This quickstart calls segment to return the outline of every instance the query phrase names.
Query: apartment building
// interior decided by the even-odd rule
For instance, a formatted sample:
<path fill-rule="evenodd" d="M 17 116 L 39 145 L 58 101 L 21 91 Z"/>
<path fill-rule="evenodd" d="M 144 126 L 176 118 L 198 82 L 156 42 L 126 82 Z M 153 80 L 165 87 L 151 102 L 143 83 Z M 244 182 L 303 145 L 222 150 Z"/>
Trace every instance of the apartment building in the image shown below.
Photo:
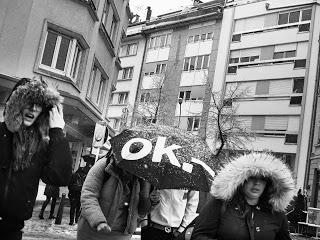
<path fill-rule="evenodd" d="M 216 1 L 204 3 L 196 3 L 182 10 L 161 15 L 151 19 L 145 23 L 142 32 L 146 40 L 145 47 L 136 99 L 132 115 L 131 125 L 133 126 L 142 122 L 156 122 L 180 127 L 196 134 L 206 125 L 203 115 L 203 110 L 207 101 L 203 100 L 209 97 L 205 94 L 212 85 L 207 83 L 212 80 L 216 67 L 216 58 L 221 27 L 222 11 L 223 1 Z"/>
<path fill-rule="evenodd" d="M 227 90 L 235 87 L 246 90 L 246 95 L 231 103 L 238 107 L 237 114 L 243 125 L 258 134 L 256 140 L 248 145 L 249 149 L 260 151 L 270 151 L 285 160 L 294 172 L 297 186 L 302 188 L 307 184 L 305 180 L 308 166 L 307 162 L 310 145 L 309 139 L 311 134 L 312 124 L 312 112 L 314 104 L 315 88 L 319 52 L 320 10 L 319 1 L 298 0 L 294 1 L 290 0 L 280 1 L 275 0 L 245 1 L 227 0 L 225 4 L 217 61 L 220 65 L 215 72 L 213 85 L 216 91 Z"/>
<path fill-rule="evenodd" d="M 131 126 L 133 111 L 135 103 L 141 71 L 142 63 L 145 53 L 146 39 L 142 31 L 145 26 L 145 21 L 141 22 L 137 21 L 136 23 L 131 23 L 127 30 L 126 37 L 122 40 L 119 55 L 121 62 L 122 69 L 120 70 L 117 78 L 116 89 L 112 94 L 109 104 L 107 117 L 110 119 L 110 126 L 118 133 L 126 127 Z"/>
<path fill-rule="evenodd" d="M 59 0 L 55 1 L 45 0 L 2 0 L 0 4 L 0 104 L 1 119 L 6 98 L 15 83 L 22 77 L 37 78 L 41 77 L 50 85 L 57 87 L 64 99 L 64 115 L 66 123 L 66 134 L 71 146 L 75 169 L 81 164 L 79 158 L 90 151 L 96 121 L 109 121 L 106 116 L 108 99 L 111 93 L 115 88 L 115 81 L 121 66 L 118 54 L 119 44 L 125 33 L 131 14 L 127 0 L 120 1 L 114 0 Z M 108 131 L 111 135 L 115 134 L 111 126 Z"/>

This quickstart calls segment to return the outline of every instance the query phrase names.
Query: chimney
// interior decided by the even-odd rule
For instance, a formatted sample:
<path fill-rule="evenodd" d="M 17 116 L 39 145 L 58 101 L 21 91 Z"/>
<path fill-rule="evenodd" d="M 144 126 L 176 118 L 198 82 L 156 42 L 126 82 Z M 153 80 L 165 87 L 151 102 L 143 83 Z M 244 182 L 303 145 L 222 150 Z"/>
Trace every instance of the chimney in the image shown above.
<path fill-rule="evenodd" d="M 147 10 L 146 21 L 150 21 L 152 12 L 150 5 L 149 7 L 148 5 Z"/>

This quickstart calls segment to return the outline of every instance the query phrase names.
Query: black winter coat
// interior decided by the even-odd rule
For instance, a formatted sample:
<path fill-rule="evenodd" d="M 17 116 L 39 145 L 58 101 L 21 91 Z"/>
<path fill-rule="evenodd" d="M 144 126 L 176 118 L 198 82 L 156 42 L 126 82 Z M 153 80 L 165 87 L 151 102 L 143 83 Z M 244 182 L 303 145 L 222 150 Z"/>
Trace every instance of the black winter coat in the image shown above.
<path fill-rule="evenodd" d="M 0 217 L 5 220 L 11 222 L 23 223 L 24 220 L 31 218 L 37 194 L 39 181 L 40 179 L 47 184 L 59 186 L 66 186 L 70 179 L 72 172 L 72 160 L 68 142 L 65 137 L 61 128 L 53 128 L 49 130 L 49 135 L 50 139 L 48 147 L 48 151 L 36 153 L 33 157 L 31 165 L 25 169 L 16 171 L 11 170 L 12 162 L 12 145 L 13 135 L 7 128 L 3 121 L 0 125 Z"/>
<path fill-rule="evenodd" d="M 245 217 L 242 216 L 237 208 L 227 207 L 223 210 L 221 210 L 223 205 L 221 200 L 213 198 L 205 205 L 197 219 L 196 225 L 192 234 L 192 240 L 213 240 L 215 239 L 222 240 L 291 240 L 288 229 L 288 223 L 285 214 L 281 212 L 270 213 L 271 211 L 258 206 L 252 207 Z"/>

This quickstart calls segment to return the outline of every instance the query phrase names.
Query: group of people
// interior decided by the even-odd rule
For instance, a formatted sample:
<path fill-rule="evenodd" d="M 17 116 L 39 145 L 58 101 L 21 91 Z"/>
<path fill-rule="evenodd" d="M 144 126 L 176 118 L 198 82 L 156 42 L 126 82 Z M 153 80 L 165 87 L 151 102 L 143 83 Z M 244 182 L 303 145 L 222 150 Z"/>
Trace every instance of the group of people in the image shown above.
<path fill-rule="evenodd" d="M 281 160 L 267 153 L 249 153 L 229 161 L 219 172 L 212 183 L 211 196 L 198 215 L 199 192 L 185 189 L 157 189 L 146 181 L 120 168 L 110 151 L 107 156 L 97 161 L 87 173 L 80 194 L 69 188 L 70 202 L 81 201 L 81 213 L 79 218 L 79 209 L 75 208 L 75 219 L 70 219 L 70 223 L 78 222 L 77 240 L 102 239 L 123 240 L 130 239 L 139 224 L 142 226 L 141 239 L 160 240 L 186 239 L 199 240 L 230 239 L 245 240 L 284 240 L 290 238 L 285 210 L 295 193 L 294 184 L 291 171 Z M 52 89 L 43 81 L 24 78 L 16 84 L 7 100 L 4 112 L 4 121 L 0 125 L 0 235 L 2 239 L 15 240 L 21 239 L 25 220 L 31 217 L 40 178 L 47 184 L 55 186 L 65 186 L 72 182 L 72 160 L 68 143 L 63 131 L 64 125 L 61 97 L 57 91 Z"/>

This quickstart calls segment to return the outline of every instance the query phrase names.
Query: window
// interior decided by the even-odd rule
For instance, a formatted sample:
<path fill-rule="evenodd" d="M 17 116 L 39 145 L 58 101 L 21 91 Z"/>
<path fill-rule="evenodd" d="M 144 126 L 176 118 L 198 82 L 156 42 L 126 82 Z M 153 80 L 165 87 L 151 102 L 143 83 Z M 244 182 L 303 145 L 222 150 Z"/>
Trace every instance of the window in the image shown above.
<path fill-rule="evenodd" d="M 290 99 L 290 105 L 301 105 L 302 100 L 302 96 L 291 96 Z"/>
<path fill-rule="evenodd" d="M 234 34 L 232 37 L 232 42 L 237 42 L 241 41 L 241 34 Z"/>
<path fill-rule="evenodd" d="M 248 57 L 241 57 L 240 60 L 240 62 L 249 62 L 250 60 L 250 58 Z"/>
<path fill-rule="evenodd" d="M 129 56 L 136 55 L 137 51 L 137 44 L 135 43 L 131 44 L 130 44 L 122 46 L 120 52 L 120 57 L 127 56 Z"/>
<path fill-rule="evenodd" d="M 307 24 L 300 24 L 299 27 L 298 32 L 308 32 L 310 28 L 310 23 L 305 23 Z"/>
<path fill-rule="evenodd" d="M 223 105 L 226 107 L 232 107 L 232 99 L 231 98 L 227 98 L 223 100 Z"/>
<path fill-rule="evenodd" d="M 211 40 L 213 37 L 213 33 L 211 32 L 207 33 L 203 33 L 199 35 L 198 34 L 194 36 L 189 36 L 188 39 L 188 43 L 196 42 L 200 41 Z"/>
<path fill-rule="evenodd" d="M 284 14 L 279 14 L 278 23 L 278 25 L 287 24 L 288 23 L 288 19 L 289 13 L 282 13 Z"/>
<path fill-rule="evenodd" d="M 155 73 L 157 74 L 161 74 L 165 73 L 166 69 L 166 64 L 157 64 L 156 67 Z"/>
<path fill-rule="evenodd" d="M 123 68 L 123 72 L 122 77 L 123 80 L 128 79 L 132 79 L 133 75 L 133 67 L 126 67 L 128 68 Z"/>
<path fill-rule="evenodd" d="M 82 46 L 79 43 L 77 39 L 70 37 L 52 30 L 48 30 L 45 42 L 44 50 L 42 54 L 40 64 L 40 68 L 45 69 L 50 71 L 67 77 L 71 79 L 72 81 L 77 82 L 81 62 L 84 50 Z"/>
<path fill-rule="evenodd" d="M 112 41 L 114 42 L 116 39 L 117 34 L 118 30 L 118 27 L 120 19 L 117 18 L 114 12 L 117 9 L 113 9 L 110 4 L 109 1 L 105 1 L 105 5 L 103 11 L 102 19 L 101 21 L 102 25 Z"/>
<path fill-rule="evenodd" d="M 275 52 L 273 55 L 273 59 L 289 58 L 295 57 L 296 55 L 296 50 L 289 50 L 291 51 Z"/>
<path fill-rule="evenodd" d="M 200 56 L 188 57 L 184 59 L 184 65 L 183 70 L 186 71 L 191 71 L 196 70 L 207 69 L 208 68 L 209 60 L 209 55 L 202 55 Z"/>
<path fill-rule="evenodd" d="M 294 11 L 282 13 L 279 13 L 278 18 L 278 25 L 281 25 L 291 23 L 295 23 L 303 21 L 309 21 L 311 20 L 311 16 L 312 10 L 310 9 L 304 9 L 306 10 L 298 11 Z"/>
<path fill-rule="evenodd" d="M 229 61 L 230 64 L 239 63 L 239 58 L 237 57 L 235 58 L 230 58 Z"/>
<path fill-rule="evenodd" d="M 191 92 L 192 91 L 180 91 L 179 94 L 179 98 L 183 99 L 184 100 L 190 100 Z"/>
<path fill-rule="evenodd" d="M 90 76 L 88 92 L 87 91 L 87 96 L 91 101 L 93 103 L 101 109 L 103 106 L 107 84 L 108 79 L 106 75 L 98 63 L 97 62 L 93 65 Z"/>
<path fill-rule="evenodd" d="M 285 143 L 288 144 L 297 144 L 298 135 L 296 134 L 286 134 L 285 137 Z"/>
<path fill-rule="evenodd" d="M 148 48 L 157 48 L 169 46 L 171 43 L 171 33 L 167 33 L 169 34 L 158 35 L 160 36 L 151 37 L 149 40 L 149 43 Z"/>
<path fill-rule="evenodd" d="M 311 20 L 311 17 L 312 9 L 305 9 L 307 10 L 303 10 L 302 13 L 301 21 L 307 21 Z"/>
<path fill-rule="evenodd" d="M 303 93 L 304 82 L 304 78 L 295 78 L 297 79 L 293 79 L 293 93 Z"/>
<path fill-rule="evenodd" d="M 188 70 L 193 71 L 195 68 L 195 63 L 196 57 L 191 57 L 190 60 L 190 69 Z"/>
<path fill-rule="evenodd" d="M 148 92 L 146 93 L 142 93 L 140 97 L 140 102 L 142 103 L 146 103 L 150 101 L 151 101 L 150 93 Z"/>
<path fill-rule="evenodd" d="M 213 38 L 213 33 L 211 32 L 209 33 L 207 33 L 207 40 L 209 40 Z"/>
<path fill-rule="evenodd" d="M 105 3 L 103 11 L 102 19 L 101 21 L 105 28 L 106 29 L 108 25 L 107 24 L 108 19 L 108 15 L 110 8 L 110 4 L 108 0 L 105 2 Z"/>
<path fill-rule="evenodd" d="M 114 15 L 112 18 L 112 19 L 110 31 L 109 34 L 110 32 L 110 38 L 113 40 L 111 41 L 115 41 L 116 36 L 117 32 L 118 22 L 116 18 L 115 17 Z"/>
<path fill-rule="evenodd" d="M 128 98 L 128 92 L 122 92 L 114 94 L 114 98 L 116 98 L 117 96 L 117 98 L 116 102 L 114 100 L 113 103 L 115 102 L 116 104 L 127 104 Z"/>
<path fill-rule="evenodd" d="M 200 126 L 200 117 L 188 117 L 187 127 L 187 131 L 198 131 Z"/>
<path fill-rule="evenodd" d="M 113 122 L 113 127 L 115 130 L 119 130 L 120 128 L 120 119 L 119 118 L 115 118 Z"/>
<path fill-rule="evenodd" d="M 293 11 L 295 12 L 290 12 L 289 15 L 289 23 L 292 23 L 299 22 L 300 12 L 301 11 Z"/>
<path fill-rule="evenodd" d="M 237 73 L 237 66 L 229 66 L 227 72 L 230 73 Z"/>
<path fill-rule="evenodd" d="M 294 63 L 294 68 L 305 68 L 306 66 L 306 59 L 298 59 L 300 60 L 295 60 Z"/>
<path fill-rule="evenodd" d="M 277 59 L 284 58 L 284 52 L 275 52 L 273 56 L 273 59 Z"/>

